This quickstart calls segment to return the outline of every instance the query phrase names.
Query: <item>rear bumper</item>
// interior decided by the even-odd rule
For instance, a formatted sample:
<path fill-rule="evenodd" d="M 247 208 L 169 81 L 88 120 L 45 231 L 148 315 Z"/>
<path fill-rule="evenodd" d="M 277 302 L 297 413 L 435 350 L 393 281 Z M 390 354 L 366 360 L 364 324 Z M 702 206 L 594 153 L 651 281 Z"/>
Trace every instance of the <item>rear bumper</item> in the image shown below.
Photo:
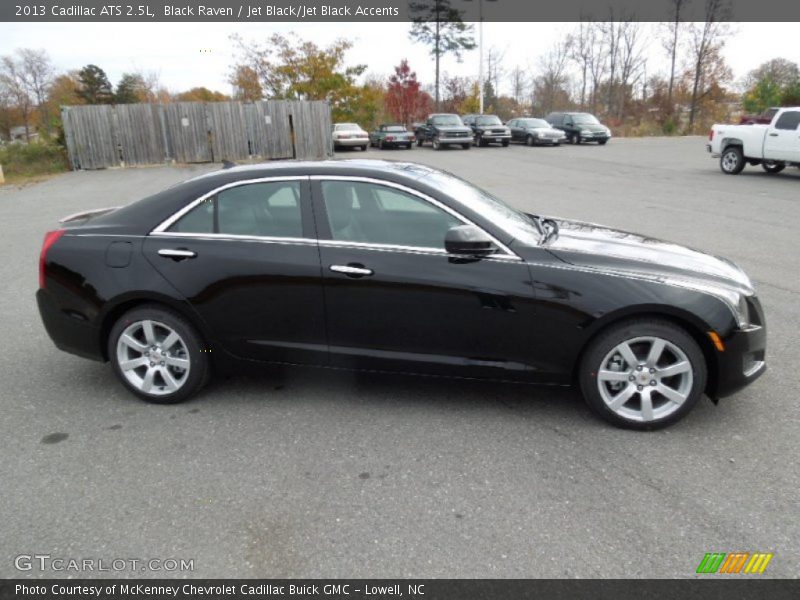
<path fill-rule="evenodd" d="M 86 358 L 99 361 L 105 361 L 100 344 L 100 331 L 86 321 L 79 318 L 77 314 L 71 315 L 59 309 L 52 297 L 46 290 L 39 289 L 36 294 L 37 303 L 42 321 L 49 336 L 56 346 L 61 350 Z"/>
<path fill-rule="evenodd" d="M 709 391 L 709 396 L 716 398 L 726 397 L 742 389 L 763 375 L 767 368 L 765 360 L 766 344 L 766 328 L 762 326 L 754 326 L 744 330 L 736 330 L 725 339 L 725 352 L 717 352 L 717 377 L 716 388 Z"/>
<path fill-rule="evenodd" d="M 347 139 L 342 139 L 334 140 L 334 145 L 337 146 L 351 147 L 369 145 L 369 138 L 349 138 Z"/>

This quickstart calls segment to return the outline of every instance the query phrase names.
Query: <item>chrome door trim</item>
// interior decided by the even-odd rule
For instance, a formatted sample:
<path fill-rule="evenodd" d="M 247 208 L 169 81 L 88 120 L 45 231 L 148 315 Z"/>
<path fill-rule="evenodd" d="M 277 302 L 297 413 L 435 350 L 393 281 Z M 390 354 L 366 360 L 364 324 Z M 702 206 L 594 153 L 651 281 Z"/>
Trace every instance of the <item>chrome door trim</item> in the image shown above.
<path fill-rule="evenodd" d="M 332 265 L 328 268 L 333 272 L 340 273 L 348 275 L 354 275 L 367 276 L 375 274 L 371 269 L 367 268 L 356 267 L 347 265 Z"/>
<path fill-rule="evenodd" d="M 230 188 L 257 183 L 266 183 L 280 181 L 298 181 L 309 180 L 309 176 L 279 176 L 242 180 L 222 185 L 202 195 L 174 213 L 151 230 L 150 234 L 165 232 L 172 224 L 201 203 L 216 195 L 220 192 Z"/>
<path fill-rule="evenodd" d="M 150 235 L 154 237 L 168 238 L 217 240 L 224 241 L 236 241 L 259 242 L 292 245 L 317 245 L 317 240 L 310 238 L 279 237 L 267 236 L 256 236 L 232 234 L 200 233 L 178 232 L 161 231 L 159 232 L 154 231 Z"/>
<path fill-rule="evenodd" d="M 162 257 L 177 258 L 193 258 L 197 256 L 196 252 L 188 250 L 176 249 L 159 249 L 157 253 Z"/>
<path fill-rule="evenodd" d="M 523 260 L 518 255 L 484 229 L 454 209 L 427 195 L 415 189 L 394 182 L 369 177 L 338 175 L 313 175 L 309 177 L 313 181 L 351 181 L 369 183 L 397 189 L 413 195 L 446 212 L 458 219 L 464 224 L 473 226 L 483 231 L 504 254 L 490 255 L 491 258 L 509 260 Z M 408 250 L 413 249 L 427 252 L 434 251 L 447 254 L 444 249 L 420 247 L 413 247 L 398 245 L 340 241 L 336 240 L 330 240 L 339 245 L 362 247 L 380 249 L 397 249 Z M 327 240 L 320 240 L 320 245 L 326 245 Z"/>

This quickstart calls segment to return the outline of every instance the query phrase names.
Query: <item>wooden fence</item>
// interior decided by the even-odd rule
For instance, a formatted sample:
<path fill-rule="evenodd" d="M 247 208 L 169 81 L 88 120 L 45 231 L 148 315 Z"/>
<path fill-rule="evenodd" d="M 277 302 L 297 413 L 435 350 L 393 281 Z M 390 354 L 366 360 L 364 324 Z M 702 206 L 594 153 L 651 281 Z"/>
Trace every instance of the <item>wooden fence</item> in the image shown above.
<path fill-rule="evenodd" d="M 254 103 L 232 102 L 180 102 L 163 105 L 144 104 L 71 106 L 62 107 L 62 118 L 69 157 L 74 169 L 98 169 L 116 166 L 156 164 L 167 162 L 194 163 L 260 159 L 322 159 L 332 156 L 332 147 L 330 105 L 323 101 L 260 101 Z"/>

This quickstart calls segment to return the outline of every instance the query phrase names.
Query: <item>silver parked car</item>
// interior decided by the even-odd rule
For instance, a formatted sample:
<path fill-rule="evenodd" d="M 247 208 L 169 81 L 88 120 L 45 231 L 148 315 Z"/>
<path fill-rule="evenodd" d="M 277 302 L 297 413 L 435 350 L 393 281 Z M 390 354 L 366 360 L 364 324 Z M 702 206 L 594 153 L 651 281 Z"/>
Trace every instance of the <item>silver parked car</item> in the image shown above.
<path fill-rule="evenodd" d="M 332 137 L 333 137 L 334 150 L 344 147 L 359 147 L 365 151 L 370 142 L 368 133 L 357 124 L 353 123 L 338 123 L 334 125 Z"/>
<path fill-rule="evenodd" d="M 564 131 L 552 127 L 546 120 L 537 118 L 518 118 L 508 121 L 507 126 L 511 132 L 511 141 L 522 142 L 529 146 L 546 144 L 555 145 L 559 145 L 566 140 L 566 135 Z"/>

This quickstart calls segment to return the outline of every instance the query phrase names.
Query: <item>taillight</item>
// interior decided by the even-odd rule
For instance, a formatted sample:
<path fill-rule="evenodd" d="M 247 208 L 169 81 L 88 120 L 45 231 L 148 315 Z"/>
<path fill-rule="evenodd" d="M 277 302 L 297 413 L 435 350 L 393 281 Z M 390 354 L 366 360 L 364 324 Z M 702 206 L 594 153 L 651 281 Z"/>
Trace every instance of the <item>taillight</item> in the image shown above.
<path fill-rule="evenodd" d="M 713 141 L 714 134 L 714 130 L 712 128 L 709 133 L 709 141 Z"/>
<path fill-rule="evenodd" d="M 57 229 L 46 233 L 44 239 L 40 254 L 39 265 L 39 285 L 41 289 L 45 289 L 45 267 L 47 254 L 49 250 L 61 236 L 65 233 L 66 229 Z"/>

